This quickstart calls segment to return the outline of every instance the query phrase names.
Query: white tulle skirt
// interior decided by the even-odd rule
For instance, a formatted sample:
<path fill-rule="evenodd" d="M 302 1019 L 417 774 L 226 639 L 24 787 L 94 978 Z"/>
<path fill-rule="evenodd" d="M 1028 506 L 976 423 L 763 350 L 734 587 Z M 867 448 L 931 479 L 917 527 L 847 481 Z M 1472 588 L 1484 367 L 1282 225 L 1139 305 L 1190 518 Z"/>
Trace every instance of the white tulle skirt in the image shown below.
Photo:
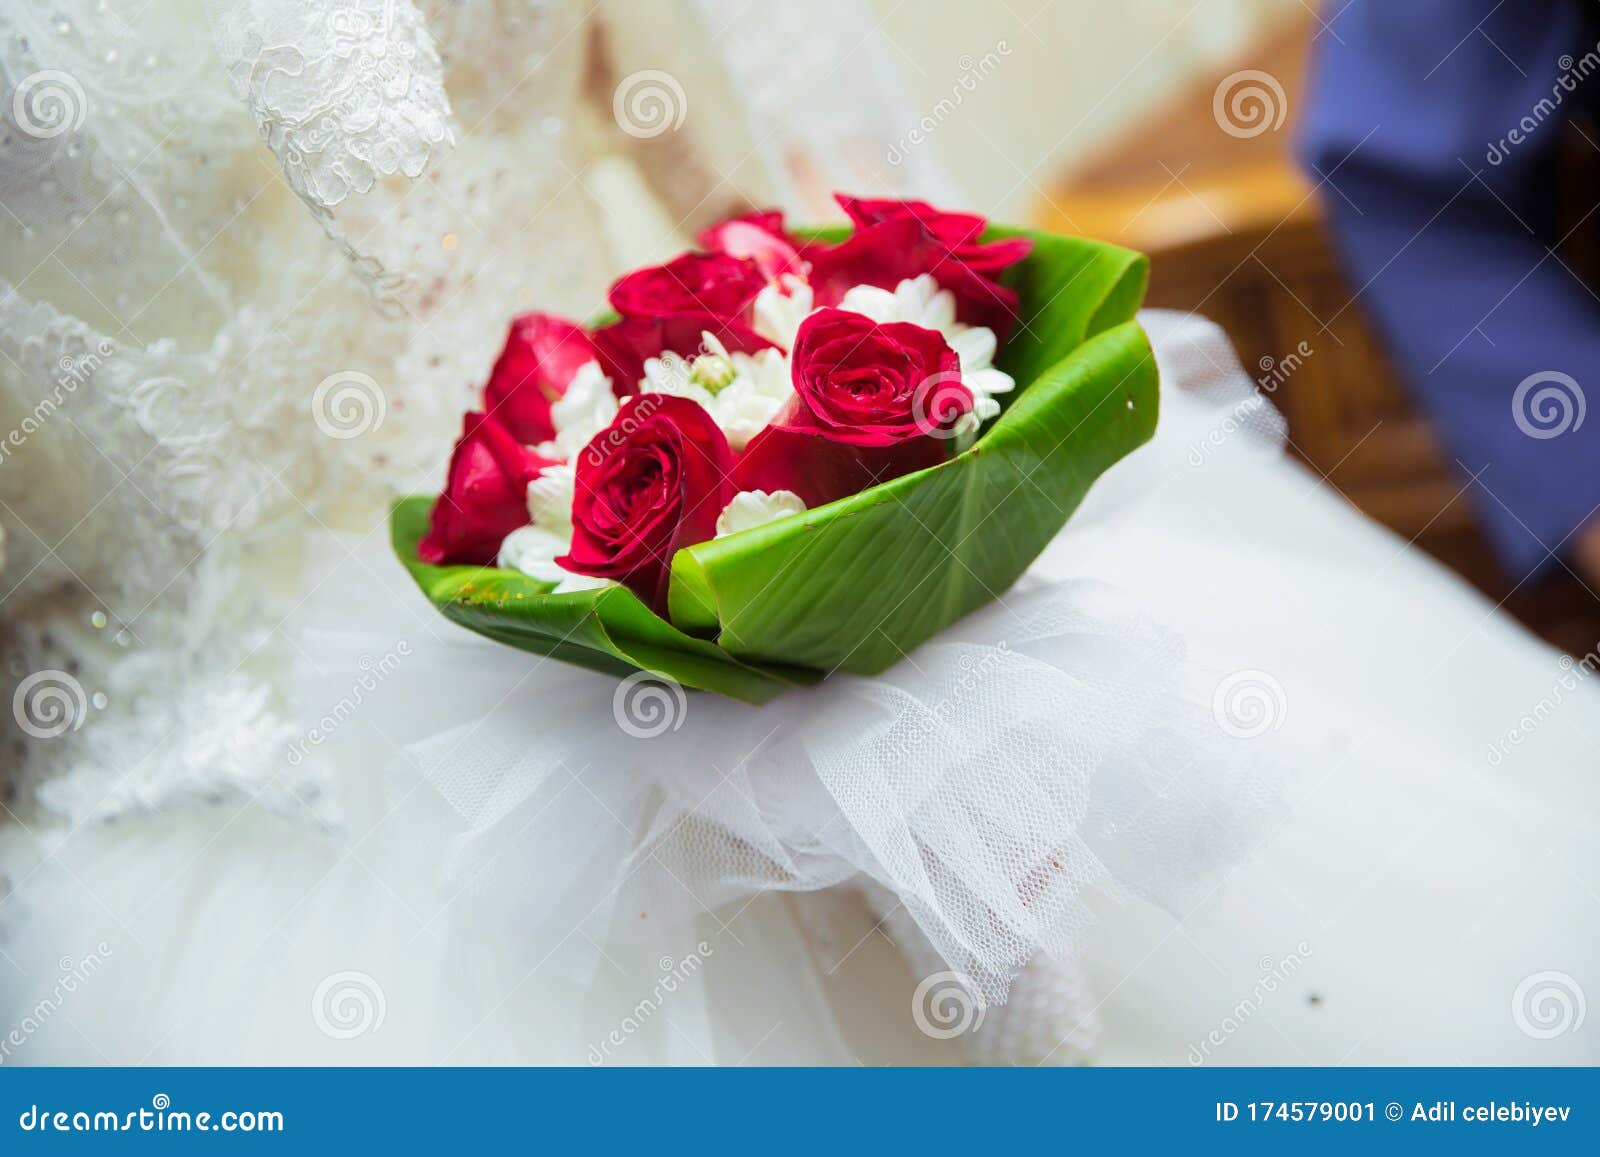
<path fill-rule="evenodd" d="M 936 1063 L 945 1061 L 1195 1063 L 1571 1062 L 1598 1059 L 1584 995 L 1600 989 L 1596 686 L 1415 550 L 1363 520 L 1280 452 L 1280 431 L 1213 326 L 1172 315 L 1146 314 L 1164 373 L 1158 440 L 1112 471 L 1022 583 L 875 679 L 837 678 L 759 709 L 635 681 L 623 683 L 493 645 L 439 620 L 380 544 L 332 543 L 295 625 L 303 661 L 290 690 L 307 728 L 285 764 L 324 770 L 323 826 L 246 807 L 127 819 L 90 832 L 7 832 L 1 855 L 14 889 L 0 936 L 14 973 L 0 989 L 26 1031 L 5 1062 Z"/>

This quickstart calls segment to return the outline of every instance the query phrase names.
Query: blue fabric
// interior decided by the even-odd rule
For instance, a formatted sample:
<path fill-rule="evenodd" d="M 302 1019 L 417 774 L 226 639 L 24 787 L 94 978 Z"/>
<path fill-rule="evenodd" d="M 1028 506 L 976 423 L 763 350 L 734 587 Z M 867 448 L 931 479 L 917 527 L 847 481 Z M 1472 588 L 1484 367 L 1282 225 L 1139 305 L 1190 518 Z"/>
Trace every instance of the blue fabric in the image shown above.
<path fill-rule="evenodd" d="M 1480 478 L 1469 494 L 1514 582 L 1551 563 L 1600 506 L 1600 414 L 1576 424 L 1577 404 L 1600 403 L 1600 301 L 1548 249 L 1555 244 L 1553 157 L 1567 120 L 1600 106 L 1600 6 L 1579 0 L 1334 0 L 1322 13 L 1328 24 L 1316 39 L 1301 155 L 1330 218 L 1346 272 L 1421 405 L 1431 414 L 1461 466 Z M 1579 392 L 1553 378 L 1527 386 L 1514 413 L 1518 387 L 1534 374 L 1568 374 Z M 1546 388 L 1567 397 L 1567 418 L 1553 396 L 1536 401 Z"/>

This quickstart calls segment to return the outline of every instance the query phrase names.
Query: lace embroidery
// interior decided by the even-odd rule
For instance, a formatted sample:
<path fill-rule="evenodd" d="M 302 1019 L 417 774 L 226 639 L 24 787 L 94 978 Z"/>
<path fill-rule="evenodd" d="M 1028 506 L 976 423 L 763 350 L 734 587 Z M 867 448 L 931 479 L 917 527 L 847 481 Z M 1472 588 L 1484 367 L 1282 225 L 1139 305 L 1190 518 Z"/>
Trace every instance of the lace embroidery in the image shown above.
<path fill-rule="evenodd" d="M 232 0 L 214 16 L 215 41 L 235 90 L 250 110 L 262 138 L 279 161 L 291 187 L 333 238 L 367 275 L 392 294 L 400 278 L 348 238 L 334 212 L 352 195 L 370 195 L 386 176 L 420 177 L 436 151 L 455 143 L 438 55 L 420 14 L 410 0 L 347 0 L 334 4 L 308 4 L 295 0 Z"/>

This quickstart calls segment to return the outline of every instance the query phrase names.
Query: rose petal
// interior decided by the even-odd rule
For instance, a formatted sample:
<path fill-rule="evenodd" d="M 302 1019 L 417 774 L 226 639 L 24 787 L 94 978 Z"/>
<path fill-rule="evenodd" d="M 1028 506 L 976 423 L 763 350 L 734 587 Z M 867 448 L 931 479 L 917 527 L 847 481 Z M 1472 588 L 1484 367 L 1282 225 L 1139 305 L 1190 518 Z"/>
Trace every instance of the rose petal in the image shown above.
<path fill-rule="evenodd" d="M 511 531 L 530 522 L 526 504 L 527 486 L 544 468 L 555 463 L 532 452 L 495 419 L 479 412 L 465 414 L 462 434 L 452 454 L 444 491 L 430 512 L 430 529 L 418 544 L 418 558 L 432 565 L 494 565 L 502 541 Z"/>
<path fill-rule="evenodd" d="M 484 409 L 506 427 L 523 444 L 539 444 L 555 436 L 549 406 L 561 396 L 580 367 L 598 355 L 587 333 L 577 324 L 549 314 L 529 313 L 513 319 L 505 344 L 492 370 L 484 392 Z"/>

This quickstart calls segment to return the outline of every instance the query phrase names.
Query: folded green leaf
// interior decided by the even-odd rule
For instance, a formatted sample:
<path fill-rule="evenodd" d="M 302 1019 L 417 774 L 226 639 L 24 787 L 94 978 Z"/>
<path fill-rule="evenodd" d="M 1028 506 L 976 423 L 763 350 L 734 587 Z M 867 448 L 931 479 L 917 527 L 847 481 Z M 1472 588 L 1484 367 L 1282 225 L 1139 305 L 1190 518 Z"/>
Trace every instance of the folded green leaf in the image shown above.
<path fill-rule="evenodd" d="M 681 550 L 673 561 L 669 624 L 621 586 L 553 596 L 550 585 L 498 568 L 427 566 L 415 556 L 432 500 L 416 497 L 397 503 L 392 516 L 393 548 L 431 601 L 453 622 L 524 650 L 621 676 L 645 669 L 694 687 L 757 703 L 833 671 L 877 673 L 958 618 L 1004 593 L 1062 527 L 1098 475 L 1153 435 L 1157 415 L 1157 372 L 1146 338 L 1132 318 L 1145 292 L 1146 262 L 1141 255 L 1092 241 L 996 228 L 990 236 L 1030 235 L 1036 249 L 1005 278 L 1021 297 L 1021 319 L 998 363 L 1019 382 L 1006 408 L 970 449 L 939 465 L 791 518 Z"/>
<path fill-rule="evenodd" d="M 415 497 L 397 501 L 391 512 L 391 540 L 395 552 L 425 594 L 448 619 L 502 643 L 606 673 L 624 676 L 643 669 L 669 677 L 682 684 L 754 703 L 764 702 L 788 687 L 817 681 L 821 673 L 778 664 L 758 667 L 741 662 L 706 640 L 690 637 L 656 615 L 630 591 L 620 585 L 553 595 L 552 586 L 515 571 L 475 566 L 432 566 L 417 560 L 417 545 L 426 531 L 433 498 Z"/>

